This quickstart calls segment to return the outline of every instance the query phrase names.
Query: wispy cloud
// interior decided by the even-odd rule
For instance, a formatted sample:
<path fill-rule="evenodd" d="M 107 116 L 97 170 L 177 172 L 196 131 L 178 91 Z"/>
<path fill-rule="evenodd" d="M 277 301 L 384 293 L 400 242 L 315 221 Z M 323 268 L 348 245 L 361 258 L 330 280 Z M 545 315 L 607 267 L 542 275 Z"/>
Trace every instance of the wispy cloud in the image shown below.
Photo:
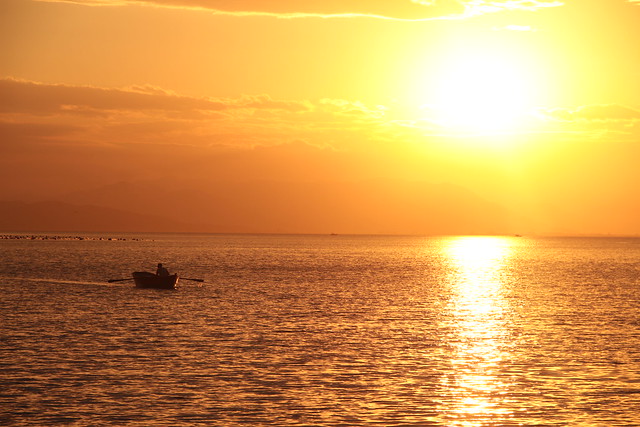
<path fill-rule="evenodd" d="M 127 88 L 106 88 L 87 86 L 77 86 L 57 84 L 48 84 L 18 79 L 6 78 L 0 80 L 0 113 L 23 113 L 43 115 L 52 114 L 72 114 L 94 112 L 102 115 L 109 112 L 158 112 L 191 113 L 195 115 L 205 112 L 209 113 L 236 110 L 256 109 L 269 110 L 283 110 L 294 112 L 309 110 L 313 107 L 305 101 L 289 101 L 275 100 L 267 95 L 247 96 L 236 98 L 200 98 L 181 96 L 157 87 L 149 86 L 135 86 Z"/>
<path fill-rule="evenodd" d="M 146 87 L 136 87 L 129 90 L 100 88 L 87 86 L 80 86 L 45 84 L 9 78 L 0 80 L 0 112 L 58 113 L 73 110 L 169 110 L 173 111 L 184 110 L 222 110 L 228 108 L 223 102 L 202 98 L 193 98 L 177 96 L 156 88 Z"/>
<path fill-rule="evenodd" d="M 492 1 L 472 0 L 374 0 L 365 2 L 353 0 L 326 0 L 321 2 L 289 0 L 274 0 L 270 1 L 256 0 L 38 0 L 48 2 L 59 2 L 93 6 L 143 6 L 192 9 L 207 11 L 211 13 L 236 16 L 263 16 L 292 19 L 297 18 L 346 18 L 361 17 L 397 20 L 426 20 L 469 16 L 506 10 L 534 10 L 542 8 L 562 6 L 563 2 L 552 0 L 498 0 Z"/>
<path fill-rule="evenodd" d="M 183 146 L 211 147 L 216 146 L 239 147 L 271 146 L 293 141 L 303 141 L 315 146 L 352 147 L 368 142 L 391 143 L 402 141 L 410 143 L 423 142 L 445 135 L 459 136 L 454 130 L 441 129 L 433 119 L 433 110 L 415 111 L 412 116 L 391 106 L 370 105 L 360 102 L 341 99 L 324 99 L 316 101 L 274 99 L 267 95 L 242 96 L 235 98 L 200 98 L 183 96 L 152 86 L 139 86 L 127 88 L 108 88 L 49 84 L 6 78 L 0 80 L 0 121 L 4 126 L 2 132 L 17 141 L 33 137 L 40 141 L 62 141 L 87 144 L 171 144 Z M 535 122 L 530 129 L 520 129 L 519 133 L 536 132 L 536 125 L 550 134 L 588 134 L 596 137 L 602 130 L 636 136 L 640 130 L 640 111 L 626 106 L 612 104 L 583 106 L 575 109 L 558 108 L 541 111 L 542 122 Z M 34 134 L 35 129 L 56 129 L 48 134 L 44 132 Z"/>
<path fill-rule="evenodd" d="M 49 138 L 101 143 L 162 143 L 205 146 L 212 145 L 246 146 L 279 144 L 286 141 L 303 140 L 323 146 L 324 140 L 336 141 L 354 132 L 366 132 L 384 118 L 383 109 L 368 107 L 361 103 L 338 100 L 323 100 L 318 102 L 278 100 L 267 95 L 245 96 L 234 98 L 198 98 L 179 96 L 155 87 L 135 87 L 126 89 L 47 84 L 15 79 L 0 79 L 0 121 L 6 125 L 4 129 L 14 136 L 31 128 L 64 125 L 59 132 L 51 133 Z"/>
<path fill-rule="evenodd" d="M 583 106 L 573 109 L 554 109 L 545 111 L 545 115 L 556 120 L 571 122 L 582 121 L 596 121 L 600 122 L 613 121 L 640 121 L 640 111 L 626 106 L 613 104 L 605 105 L 593 105 Z"/>

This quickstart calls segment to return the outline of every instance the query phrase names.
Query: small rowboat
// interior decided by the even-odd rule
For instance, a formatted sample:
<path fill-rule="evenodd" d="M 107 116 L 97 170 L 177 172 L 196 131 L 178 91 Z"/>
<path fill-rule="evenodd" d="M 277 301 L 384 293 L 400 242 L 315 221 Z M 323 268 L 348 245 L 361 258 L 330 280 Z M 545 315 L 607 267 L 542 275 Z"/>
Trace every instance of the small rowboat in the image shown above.
<path fill-rule="evenodd" d="M 141 288 L 171 289 L 175 289 L 178 282 L 178 275 L 176 274 L 168 276 L 159 276 L 155 274 L 147 272 L 134 272 L 132 274 L 136 287 Z"/>

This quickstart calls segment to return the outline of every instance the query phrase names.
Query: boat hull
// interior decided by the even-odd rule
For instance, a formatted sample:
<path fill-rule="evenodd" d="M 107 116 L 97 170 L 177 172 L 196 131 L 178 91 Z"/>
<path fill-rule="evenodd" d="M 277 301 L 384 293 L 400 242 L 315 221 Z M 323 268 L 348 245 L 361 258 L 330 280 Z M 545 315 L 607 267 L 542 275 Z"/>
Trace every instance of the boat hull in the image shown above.
<path fill-rule="evenodd" d="M 136 287 L 141 288 L 168 289 L 175 289 L 177 285 L 178 281 L 178 275 L 176 274 L 168 276 L 157 276 L 156 274 L 145 272 L 134 272 L 132 274 Z"/>

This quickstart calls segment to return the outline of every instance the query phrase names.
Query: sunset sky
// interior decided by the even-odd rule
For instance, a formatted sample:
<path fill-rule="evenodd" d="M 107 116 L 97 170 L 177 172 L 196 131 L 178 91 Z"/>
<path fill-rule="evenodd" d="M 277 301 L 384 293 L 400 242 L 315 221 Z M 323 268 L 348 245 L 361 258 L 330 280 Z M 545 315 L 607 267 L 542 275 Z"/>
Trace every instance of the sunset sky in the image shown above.
<path fill-rule="evenodd" d="M 640 1 L 622 0 L 376 0 L 364 1 L 342 0 L 4 0 L 0 1 L 0 201 L 58 200 L 145 212 L 135 199 L 178 197 L 182 209 L 171 216 L 202 224 L 225 224 L 219 231 L 380 233 L 516 232 L 550 234 L 640 234 Z M 445 221 L 453 211 L 462 212 L 459 229 Z M 108 195 L 115 185 L 122 189 L 118 198 Z M 485 225 L 475 227 L 469 210 Z"/>

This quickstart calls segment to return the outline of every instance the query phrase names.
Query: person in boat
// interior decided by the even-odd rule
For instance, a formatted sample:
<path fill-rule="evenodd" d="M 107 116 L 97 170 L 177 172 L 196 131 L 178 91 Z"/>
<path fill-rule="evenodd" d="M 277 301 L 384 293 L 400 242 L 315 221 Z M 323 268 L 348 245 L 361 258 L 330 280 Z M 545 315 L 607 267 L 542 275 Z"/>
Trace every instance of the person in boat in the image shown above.
<path fill-rule="evenodd" d="M 158 263 L 156 273 L 157 276 L 168 276 L 170 275 L 168 270 L 160 263 Z"/>

